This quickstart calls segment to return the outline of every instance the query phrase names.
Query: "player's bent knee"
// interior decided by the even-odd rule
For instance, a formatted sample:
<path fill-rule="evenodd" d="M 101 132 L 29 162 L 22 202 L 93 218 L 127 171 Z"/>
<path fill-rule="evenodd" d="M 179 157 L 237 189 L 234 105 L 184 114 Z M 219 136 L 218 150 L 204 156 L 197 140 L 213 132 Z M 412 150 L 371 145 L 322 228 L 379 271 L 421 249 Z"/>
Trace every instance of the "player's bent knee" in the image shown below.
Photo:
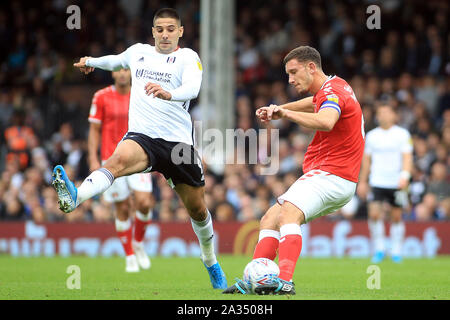
<path fill-rule="evenodd" d="M 274 230 L 278 229 L 278 224 L 279 226 L 278 220 L 279 208 L 277 208 L 271 207 L 261 219 L 260 222 L 260 230 L 268 229 L 272 229 Z"/>
<path fill-rule="evenodd" d="M 121 176 L 127 165 L 129 160 L 127 155 L 122 154 L 118 152 L 115 152 L 106 162 L 104 166 L 106 168 L 116 177 Z"/>
<path fill-rule="evenodd" d="M 152 206 L 151 205 L 151 201 L 149 200 L 143 199 L 145 200 L 138 200 L 136 204 L 137 210 L 138 210 L 144 214 L 148 213 Z"/>
<path fill-rule="evenodd" d="M 305 216 L 302 210 L 297 207 L 291 203 L 287 201 L 285 201 L 281 207 L 279 218 L 279 224 L 280 226 L 293 223 L 302 224 L 306 222 Z"/>
<path fill-rule="evenodd" d="M 187 206 L 187 210 L 191 218 L 197 221 L 204 221 L 207 217 L 207 213 L 205 205 L 201 204 L 197 204 L 193 205 Z"/>
<path fill-rule="evenodd" d="M 120 202 L 116 202 L 115 204 L 116 210 L 116 215 L 118 219 L 122 221 L 126 221 L 129 217 L 129 210 L 130 208 L 128 198 L 125 200 Z"/>

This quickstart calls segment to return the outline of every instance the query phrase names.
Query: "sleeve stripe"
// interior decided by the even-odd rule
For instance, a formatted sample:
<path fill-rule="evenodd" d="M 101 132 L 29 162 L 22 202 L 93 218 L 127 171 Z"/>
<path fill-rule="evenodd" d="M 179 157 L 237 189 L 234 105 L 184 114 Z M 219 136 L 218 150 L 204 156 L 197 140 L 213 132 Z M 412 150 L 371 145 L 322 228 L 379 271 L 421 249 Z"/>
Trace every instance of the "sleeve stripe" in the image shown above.
<path fill-rule="evenodd" d="M 341 110 L 338 104 L 333 102 L 326 102 L 318 109 L 320 110 L 324 108 L 332 108 L 336 110 L 341 114 Z"/>
<path fill-rule="evenodd" d="M 326 108 L 332 108 L 336 110 L 336 112 L 337 110 L 340 115 L 341 113 L 341 112 L 340 108 L 339 108 L 335 106 L 329 105 L 325 105 L 323 106 L 318 110 L 320 110 Z"/>
<path fill-rule="evenodd" d="M 101 120 L 94 118 L 88 118 L 88 121 L 94 123 L 101 124 L 102 122 Z"/>
<path fill-rule="evenodd" d="M 322 106 L 330 104 L 332 104 L 340 108 L 339 104 L 337 102 L 329 100 L 325 100 L 322 105 Z"/>

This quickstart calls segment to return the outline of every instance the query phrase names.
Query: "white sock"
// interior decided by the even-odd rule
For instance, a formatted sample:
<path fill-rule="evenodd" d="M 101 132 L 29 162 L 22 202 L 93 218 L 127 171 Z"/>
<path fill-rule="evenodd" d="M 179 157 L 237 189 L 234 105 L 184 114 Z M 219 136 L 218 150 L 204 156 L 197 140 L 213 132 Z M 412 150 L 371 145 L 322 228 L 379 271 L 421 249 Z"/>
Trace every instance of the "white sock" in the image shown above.
<path fill-rule="evenodd" d="M 116 218 L 115 221 L 115 225 L 116 231 L 121 232 L 129 230 L 131 227 L 131 220 L 129 219 L 122 221 Z"/>
<path fill-rule="evenodd" d="M 214 234 L 211 216 L 208 210 L 207 212 L 208 216 L 204 221 L 196 221 L 191 218 L 191 223 L 194 231 L 199 241 L 202 254 L 202 259 L 205 264 L 209 267 L 213 265 L 217 262 L 216 256 L 214 250 Z"/>
<path fill-rule="evenodd" d="M 100 168 L 89 175 L 77 189 L 77 199 L 76 204 L 77 206 L 87 200 L 97 195 L 102 193 L 110 187 L 114 180 L 114 176 L 112 175 L 110 171 L 104 168 Z"/>
<path fill-rule="evenodd" d="M 373 241 L 375 252 L 380 251 L 384 252 L 385 250 L 385 228 L 383 220 L 379 219 L 380 220 L 373 220 L 369 219 L 368 222 L 369 229 L 372 241 Z"/>
<path fill-rule="evenodd" d="M 390 227 L 391 249 L 391 255 L 394 256 L 401 256 L 403 240 L 404 240 L 405 228 L 405 226 L 403 222 L 399 222 L 395 223 L 392 223 Z"/>
<path fill-rule="evenodd" d="M 280 240 L 280 232 L 275 230 L 267 229 L 261 229 L 259 233 L 259 237 L 258 242 L 262 240 L 264 238 L 268 237 L 272 237 L 278 240 Z"/>
<path fill-rule="evenodd" d="M 144 222 L 147 222 L 152 220 L 153 215 L 153 211 L 151 210 L 149 210 L 147 214 L 144 214 L 138 210 L 136 210 L 136 217 L 140 220 Z"/>
<path fill-rule="evenodd" d="M 293 223 L 291 224 L 286 224 L 280 227 L 280 239 L 288 235 L 297 235 L 302 236 L 301 228 L 299 224 Z"/>

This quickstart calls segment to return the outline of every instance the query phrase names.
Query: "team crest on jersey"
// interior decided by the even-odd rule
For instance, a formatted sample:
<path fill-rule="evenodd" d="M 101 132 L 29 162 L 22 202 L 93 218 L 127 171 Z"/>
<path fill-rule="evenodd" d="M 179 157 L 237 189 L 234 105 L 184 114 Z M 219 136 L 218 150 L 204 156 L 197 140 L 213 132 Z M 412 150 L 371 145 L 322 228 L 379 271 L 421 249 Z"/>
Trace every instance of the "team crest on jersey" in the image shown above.
<path fill-rule="evenodd" d="M 175 62 L 176 58 L 177 57 L 168 57 L 166 62 L 170 64 L 173 64 Z"/>
<path fill-rule="evenodd" d="M 339 99 L 337 95 L 333 94 L 329 94 L 331 95 L 327 95 L 326 97 L 328 101 L 332 101 L 338 103 L 339 103 Z"/>

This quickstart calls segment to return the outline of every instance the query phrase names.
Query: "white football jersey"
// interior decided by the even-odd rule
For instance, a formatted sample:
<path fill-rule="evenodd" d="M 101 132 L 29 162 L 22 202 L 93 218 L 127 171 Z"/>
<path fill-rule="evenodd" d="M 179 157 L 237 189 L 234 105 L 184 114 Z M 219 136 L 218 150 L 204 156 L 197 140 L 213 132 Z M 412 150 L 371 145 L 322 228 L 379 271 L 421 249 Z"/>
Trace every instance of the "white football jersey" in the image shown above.
<path fill-rule="evenodd" d="M 180 48 L 169 54 L 158 53 L 153 45 L 137 43 L 119 55 L 88 59 L 87 65 L 107 70 L 117 70 L 121 68 L 131 69 L 132 83 L 129 111 L 128 126 L 128 131 L 141 133 L 153 138 L 161 138 L 167 141 L 180 142 L 193 145 L 193 128 L 189 110 L 190 100 L 195 99 L 199 94 L 202 78 L 202 67 L 198 53 L 188 48 Z M 148 82 L 159 84 L 165 90 L 171 93 L 173 98 L 169 101 L 146 95 L 145 87 Z"/>
<path fill-rule="evenodd" d="M 378 127 L 368 132 L 366 136 L 365 149 L 365 154 L 370 155 L 371 159 L 371 165 L 369 179 L 369 183 L 371 187 L 397 189 L 399 184 L 400 176 L 402 169 L 402 153 L 412 153 L 413 147 L 412 140 L 410 134 L 407 130 L 395 125 L 386 130 Z"/>

